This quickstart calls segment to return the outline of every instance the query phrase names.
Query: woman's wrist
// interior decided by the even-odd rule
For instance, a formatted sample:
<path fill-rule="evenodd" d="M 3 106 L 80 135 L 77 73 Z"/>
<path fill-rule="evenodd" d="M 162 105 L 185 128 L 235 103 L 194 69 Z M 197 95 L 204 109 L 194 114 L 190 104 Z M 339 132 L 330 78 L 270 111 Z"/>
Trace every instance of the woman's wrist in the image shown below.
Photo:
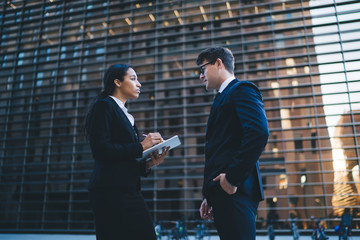
<path fill-rule="evenodd" d="M 142 147 L 144 152 L 146 150 L 143 142 L 140 142 L 140 143 Z"/>

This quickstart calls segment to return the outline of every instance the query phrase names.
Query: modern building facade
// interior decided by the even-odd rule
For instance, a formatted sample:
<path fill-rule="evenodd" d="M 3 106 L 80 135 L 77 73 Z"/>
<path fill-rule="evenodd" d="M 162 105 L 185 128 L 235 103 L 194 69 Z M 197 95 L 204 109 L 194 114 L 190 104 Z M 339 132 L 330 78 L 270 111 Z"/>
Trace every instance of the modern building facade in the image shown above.
<path fill-rule="evenodd" d="M 344 0 L 307 0 L 225 1 L 215 0 L 129 1 L 125 0 L 103 1 L 55 1 L 35 0 L 31 1 L 1 1 L 0 6 L 0 61 L 0 231 L 93 231 L 94 227 L 87 199 L 87 184 L 93 165 L 91 153 L 83 133 L 83 122 L 89 105 L 101 88 L 102 75 L 108 66 L 115 63 L 130 63 L 134 68 L 142 85 L 142 92 L 138 100 L 129 102 L 127 107 L 134 116 L 140 132 L 159 131 L 165 139 L 178 134 L 183 145 L 171 151 L 164 164 L 156 168 L 150 176 L 142 180 L 142 190 L 155 221 L 184 220 L 191 230 L 199 219 L 198 209 L 202 200 L 201 192 L 206 124 L 214 93 L 205 91 L 199 78 L 199 70 L 195 63 L 198 53 L 207 47 L 218 45 L 230 48 L 236 58 L 235 73 L 240 80 L 249 80 L 258 86 L 262 92 L 269 122 L 270 138 L 260 162 L 266 200 L 260 203 L 258 214 L 258 231 L 265 231 L 267 218 L 277 217 L 279 228 L 287 228 L 290 217 L 297 217 L 299 228 L 311 230 L 313 221 L 311 217 L 324 219 L 325 228 L 334 228 L 346 207 L 351 207 L 355 221 L 360 220 L 358 213 L 360 197 L 359 193 L 360 99 L 360 2 Z"/>

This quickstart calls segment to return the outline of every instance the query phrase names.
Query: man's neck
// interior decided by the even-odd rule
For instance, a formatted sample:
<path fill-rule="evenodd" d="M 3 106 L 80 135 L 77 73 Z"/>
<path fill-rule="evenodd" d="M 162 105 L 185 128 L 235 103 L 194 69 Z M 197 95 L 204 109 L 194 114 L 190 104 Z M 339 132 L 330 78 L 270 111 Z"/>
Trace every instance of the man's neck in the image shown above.
<path fill-rule="evenodd" d="M 222 75 L 220 81 L 219 85 L 218 85 L 216 89 L 218 92 L 221 86 L 228 78 L 232 78 L 235 79 L 235 78 L 234 74 L 228 73 L 227 71 L 227 73 Z"/>
<path fill-rule="evenodd" d="M 227 71 L 225 75 L 224 73 L 224 80 L 222 81 L 224 81 L 229 78 L 231 78 L 229 77 L 235 78 L 234 74 L 228 72 Z"/>

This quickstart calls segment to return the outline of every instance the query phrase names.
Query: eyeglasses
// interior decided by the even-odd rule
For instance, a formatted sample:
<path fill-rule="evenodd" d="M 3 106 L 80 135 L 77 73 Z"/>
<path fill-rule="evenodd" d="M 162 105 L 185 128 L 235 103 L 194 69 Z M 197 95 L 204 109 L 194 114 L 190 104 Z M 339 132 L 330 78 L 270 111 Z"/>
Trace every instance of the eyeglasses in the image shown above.
<path fill-rule="evenodd" d="M 217 60 L 212 60 L 214 61 L 211 61 L 207 63 L 200 66 L 200 75 L 203 74 L 204 74 L 205 69 L 204 68 L 206 65 L 215 63 L 216 61 Z"/>

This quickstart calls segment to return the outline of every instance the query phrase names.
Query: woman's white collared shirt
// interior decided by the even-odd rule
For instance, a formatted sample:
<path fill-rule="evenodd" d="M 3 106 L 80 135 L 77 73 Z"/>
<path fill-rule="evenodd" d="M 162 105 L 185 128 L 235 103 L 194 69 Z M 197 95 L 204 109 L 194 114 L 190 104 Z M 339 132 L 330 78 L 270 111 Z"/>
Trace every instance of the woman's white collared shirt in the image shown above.
<path fill-rule="evenodd" d="M 134 126 L 134 117 L 130 114 L 122 101 L 113 96 L 109 96 L 112 98 L 113 98 L 120 108 L 125 114 L 129 120 L 132 126 Z"/>

